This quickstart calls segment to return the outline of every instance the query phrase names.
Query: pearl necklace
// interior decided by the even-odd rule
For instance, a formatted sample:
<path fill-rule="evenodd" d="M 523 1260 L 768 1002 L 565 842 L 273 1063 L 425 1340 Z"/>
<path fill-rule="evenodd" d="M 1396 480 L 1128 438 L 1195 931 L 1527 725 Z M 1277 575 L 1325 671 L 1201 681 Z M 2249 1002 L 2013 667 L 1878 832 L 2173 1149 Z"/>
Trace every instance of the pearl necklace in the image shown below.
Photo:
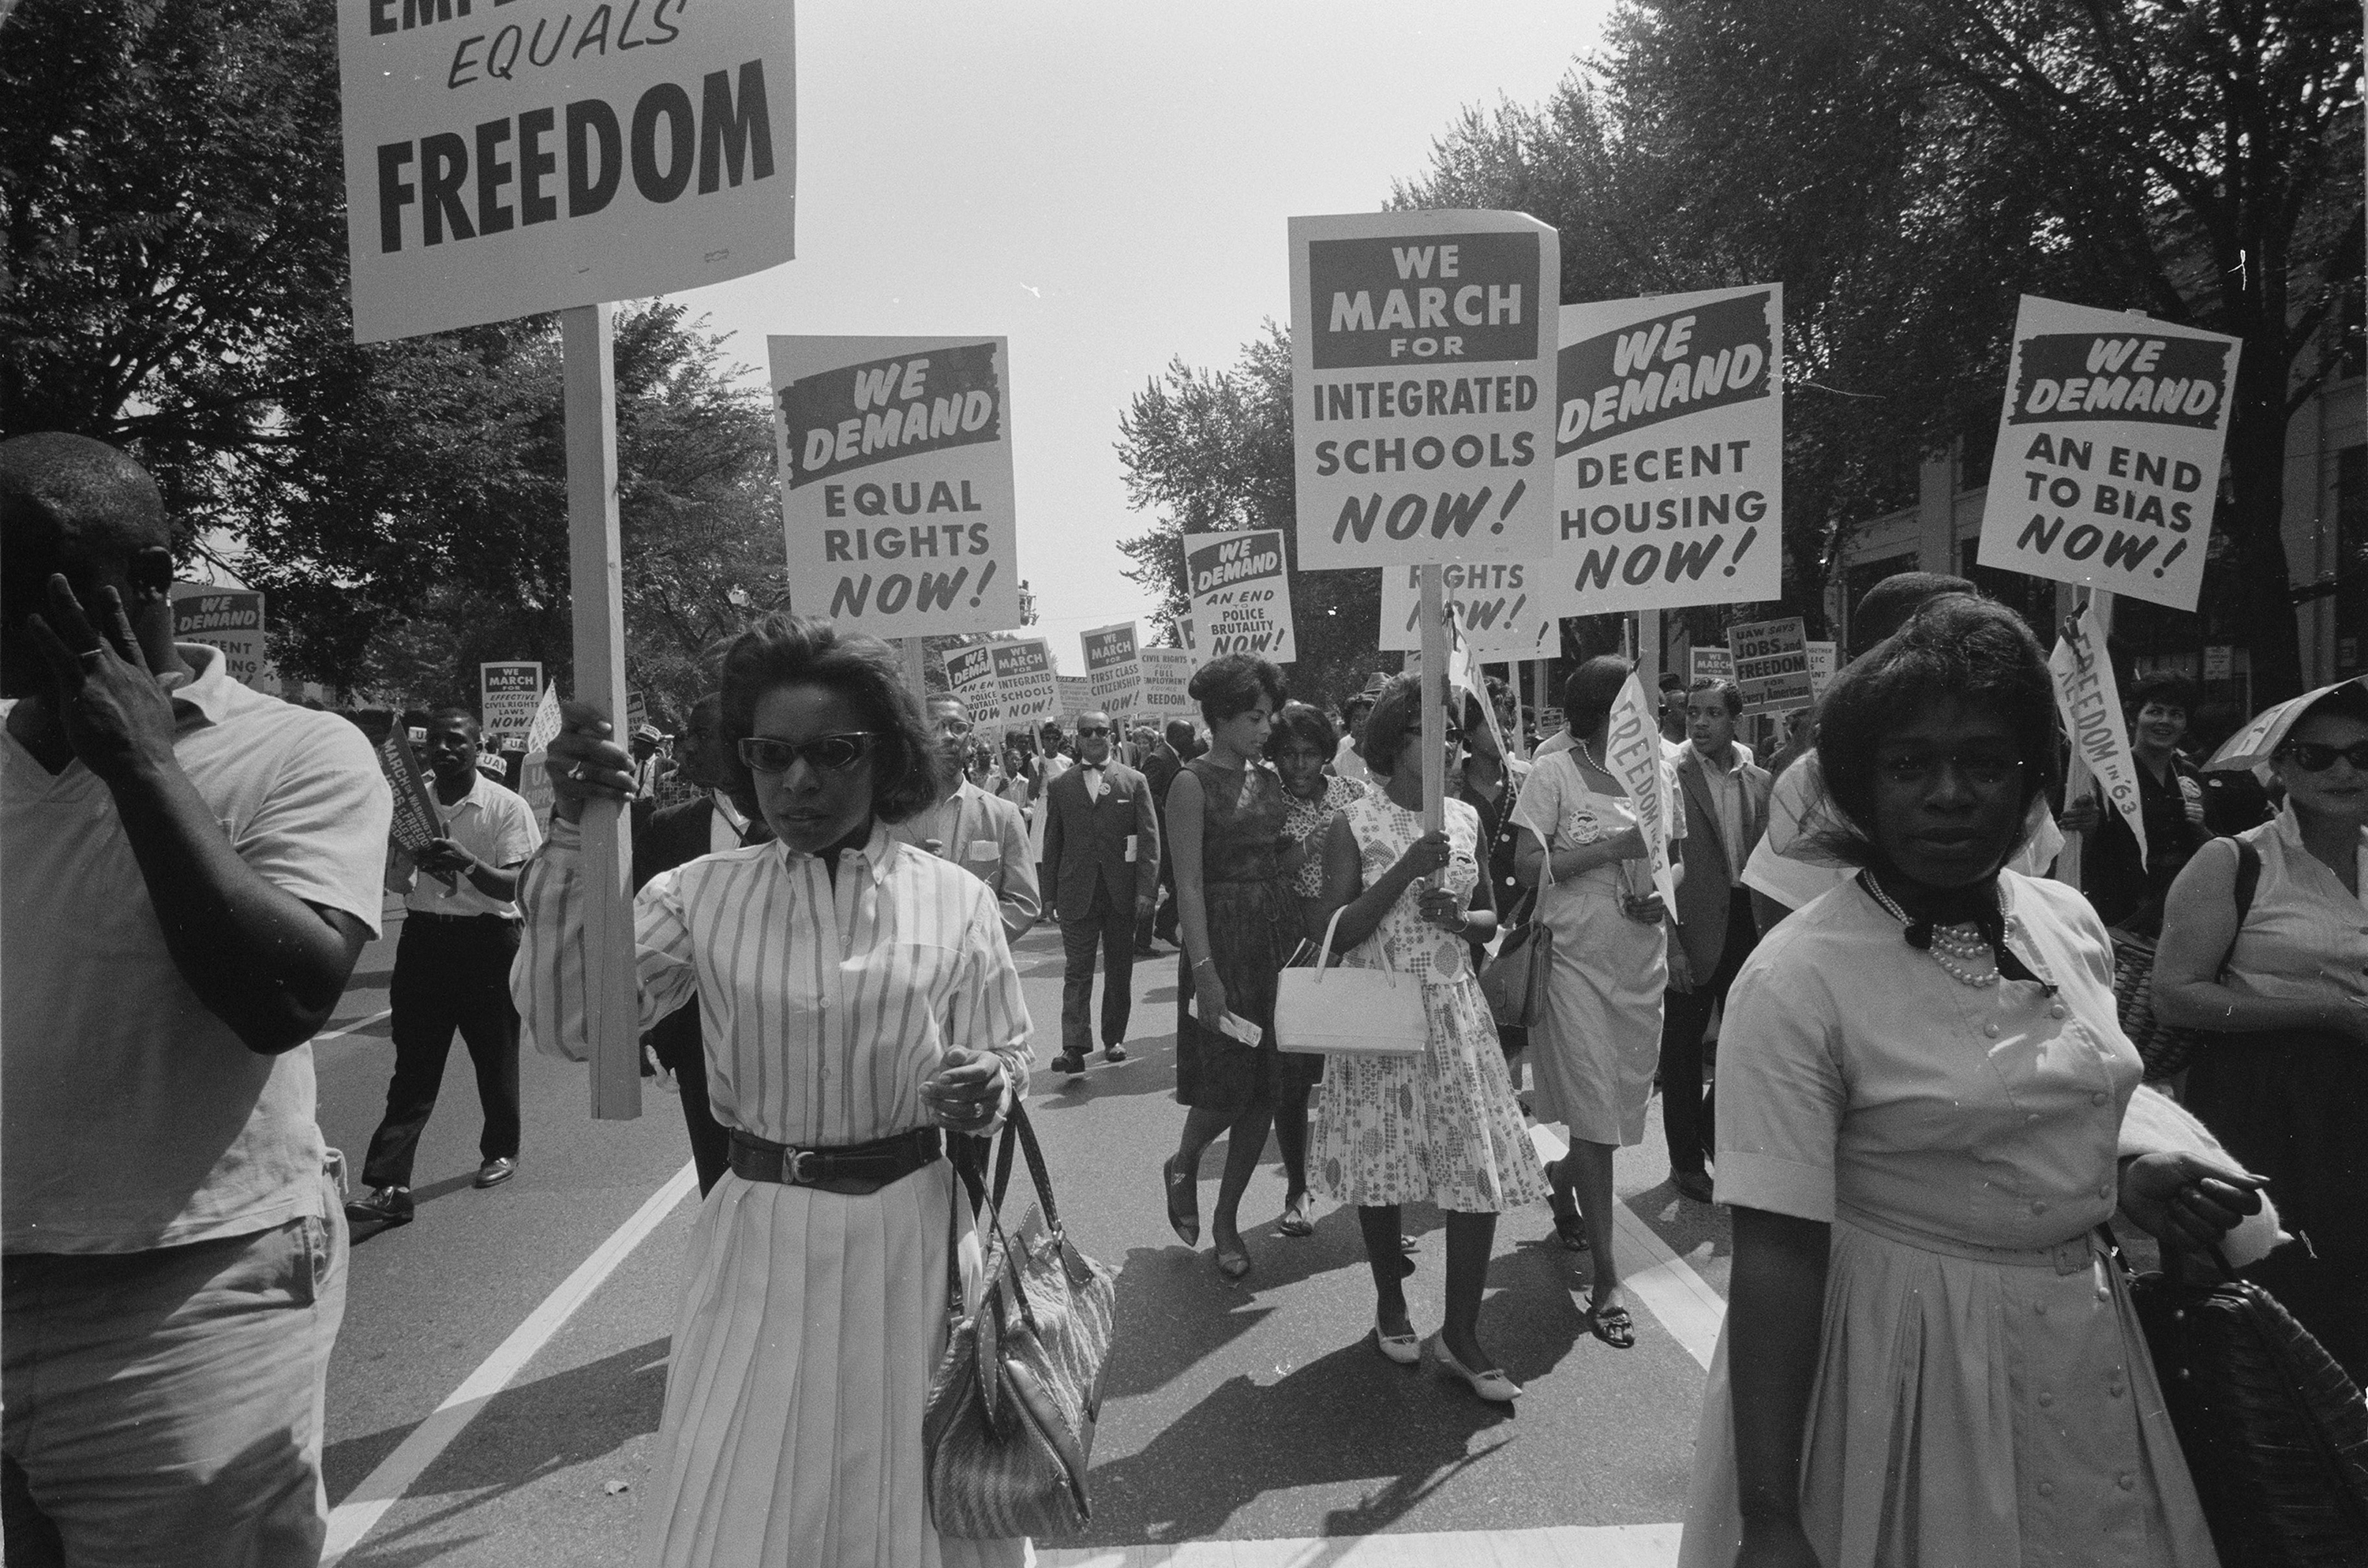
<path fill-rule="evenodd" d="M 1931 926 L 1931 942 L 1926 953 L 1942 971 L 1962 984 L 1975 989 L 1997 985 L 2000 980 L 1994 951 L 1975 925 L 1964 923 Z M 1913 924 L 1912 916 L 1869 875 L 1862 883 L 1881 907 L 1907 926 Z M 2020 918 L 2009 912 L 2004 915 L 2004 930 L 2009 937 L 2021 929 Z M 1975 966 L 1980 960 L 1987 960 L 1986 966 Z"/>

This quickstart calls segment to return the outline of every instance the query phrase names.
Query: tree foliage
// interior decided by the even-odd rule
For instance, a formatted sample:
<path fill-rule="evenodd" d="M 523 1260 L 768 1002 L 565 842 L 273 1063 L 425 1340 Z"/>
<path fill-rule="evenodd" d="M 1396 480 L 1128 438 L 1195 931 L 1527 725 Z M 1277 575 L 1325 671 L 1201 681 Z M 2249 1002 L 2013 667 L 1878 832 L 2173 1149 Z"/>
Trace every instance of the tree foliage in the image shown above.
<path fill-rule="evenodd" d="M 1234 367 L 1214 372 L 1177 360 L 1133 398 L 1121 420 L 1119 450 L 1133 506 L 1156 512 L 1155 527 L 1119 546 L 1136 562 L 1127 574 L 1160 597 L 1152 625 L 1181 646 L 1177 626 L 1190 609 L 1182 553 L 1186 535 L 1257 528 L 1282 529 L 1299 656 L 1285 673 L 1294 698 L 1334 702 L 1362 687 L 1385 656 L 1379 653 L 1380 571 L 1302 571 L 1297 566 L 1289 335 L 1270 321 L 1263 336 L 1246 345 Z"/>

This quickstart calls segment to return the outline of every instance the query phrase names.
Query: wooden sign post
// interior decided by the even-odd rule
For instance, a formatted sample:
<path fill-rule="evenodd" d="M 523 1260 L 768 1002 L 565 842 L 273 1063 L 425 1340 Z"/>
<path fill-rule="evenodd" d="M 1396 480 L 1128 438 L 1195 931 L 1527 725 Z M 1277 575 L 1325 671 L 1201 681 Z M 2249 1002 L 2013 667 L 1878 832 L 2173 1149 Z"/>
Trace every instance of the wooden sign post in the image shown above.
<path fill-rule="evenodd" d="M 1421 666 L 1421 733 L 1424 795 L 1423 827 L 1428 834 L 1443 829 L 1443 793 L 1445 786 L 1444 706 L 1448 648 L 1443 597 L 1443 567 L 1436 562 L 1420 565 Z"/>

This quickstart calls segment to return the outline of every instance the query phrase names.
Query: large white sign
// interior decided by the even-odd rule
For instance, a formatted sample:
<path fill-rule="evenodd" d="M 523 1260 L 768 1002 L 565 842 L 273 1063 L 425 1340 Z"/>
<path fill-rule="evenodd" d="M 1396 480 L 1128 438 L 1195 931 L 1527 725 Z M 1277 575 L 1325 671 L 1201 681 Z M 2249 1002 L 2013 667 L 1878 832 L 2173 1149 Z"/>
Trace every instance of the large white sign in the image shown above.
<path fill-rule="evenodd" d="M 794 609 L 884 638 L 994 631 L 1020 620 L 1008 413 L 1008 354 L 1003 338 L 773 337 L 769 345 L 787 559 Z"/>
<path fill-rule="evenodd" d="M 1042 639 L 1008 640 L 988 645 L 1000 699 L 1000 721 L 1009 725 L 1057 717 L 1061 710 L 1060 693 L 1048 643 Z"/>
<path fill-rule="evenodd" d="M 540 662 L 481 662 L 481 728 L 488 743 L 503 736 L 527 734 L 540 709 L 542 690 L 542 666 Z"/>
<path fill-rule="evenodd" d="M 1086 631 L 1082 635 L 1084 663 L 1095 706 L 1117 719 L 1144 712 L 1144 681 L 1135 622 L 1130 621 Z"/>
<path fill-rule="evenodd" d="M 1542 559 L 1552 551 L 1554 514 L 1552 466 L 1560 263 L 1556 231 L 1521 213 L 1432 210 L 1290 219 L 1297 563 L 1305 570 L 1477 559 Z"/>
<path fill-rule="evenodd" d="M 2199 595 L 2240 347 L 2238 339 L 2122 313 L 2024 295 L 2021 301 L 1978 544 L 1981 563 L 2134 597 L 2192 611 Z"/>
<path fill-rule="evenodd" d="M 1775 599 L 1781 596 L 1782 358 L 1781 284 L 1561 307 L 1555 480 L 1557 526 L 1552 599 L 1560 616 Z"/>
<path fill-rule="evenodd" d="M 1539 586 L 1542 570 L 1535 562 L 1473 562 L 1451 563 L 1442 568 L 1442 607 L 1474 657 L 1486 662 L 1548 656 L 1558 651 L 1557 620 Z M 1385 651 L 1418 651 L 1421 645 L 1419 566 L 1394 565 L 1383 569 L 1379 646 Z"/>
<path fill-rule="evenodd" d="M 1210 659 L 1234 653 L 1255 653 L 1279 665 L 1296 660 L 1283 535 L 1280 529 L 1183 535 L 1187 578 L 1190 593 L 1196 650 Z"/>
<path fill-rule="evenodd" d="M 1743 699 L 1743 715 L 1781 711 L 1811 706 L 1816 698 L 1803 617 L 1793 617 L 1770 621 L 1734 624 L 1727 629 L 1733 678 Z"/>
<path fill-rule="evenodd" d="M 1139 655 L 1143 670 L 1145 708 L 1163 721 L 1175 719 L 1198 720 L 1200 710 L 1189 695 L 1189 684 L 1201 663 L 1186 650 L 1162 647 L 1142 649 Z"/>
<path fill-rule="evenodd" d="M 170 590 L 175 641 L 212 646 L 223 654 L 227 673 L 232 678 L 257 690 L 264 685 L 266 670 L 265 597 L 260 591 L 216 588 L 211 585 L 176 583 Z"/>
<path fill-rule="evenodd" d="M 353 312 L 357 342 L 399 338 L 580 305 L 677 292 L 749 274 L 791 259 L 795 183 L 794 10 L 791 0 L 669 0 L 592 5 L 563 0 L 336 0 Z"/>
<path fill-rule="evenodd" d="M 946 651 L 942 660 L 947 674 L 949 691 L 963 702 L 965 710 L 975 730 L 985 731 L 1002 723 L 1002 707 L 990 646 L 982 644 Z"/>

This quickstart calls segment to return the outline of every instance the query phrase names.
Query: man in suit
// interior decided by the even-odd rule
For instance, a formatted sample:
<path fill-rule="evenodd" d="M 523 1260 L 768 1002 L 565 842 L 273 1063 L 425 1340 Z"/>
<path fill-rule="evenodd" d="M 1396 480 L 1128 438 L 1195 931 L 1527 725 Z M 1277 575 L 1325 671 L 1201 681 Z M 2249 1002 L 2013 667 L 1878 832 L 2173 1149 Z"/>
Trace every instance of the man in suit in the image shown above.
<path fill-rule="evenodd" d="M 735 802 L 725 790 L 720 695 L 709 694 L 692 707 L 677 775 L 703 790 L 700 798 L 654 812 L 647 827 L 633 834 L 633 882 L 637 890 L 656 875 L 701 857 L 768 841 L 773 835 L 762 818 Z M 649 1042 L 657 1062 L 675 1075 L 701 1195 L 710 1190 L 728 1165 L 728 1132 L 714 1119 L 710 1108 L 699 1006 L 695 1000 L 665 1017 L 648 1032 Z"/>
<path fill-rule="evenodd" d="M 945 692 L 930 696 L 927 709 L 939 744 L 939 798 L 936 805 L 889 829 L 891 835 L 962 866 L 985 882 L 996 895 L 1008 943 L 1016 943 L 1035 923 L 1041 912 L 1038 880 L 1029 841 L 1029 830 L 1017 806 L 978 789 L 964 776 L 963 758 L 973 733 L 963 700 Z"/>
<path fill-rule="evenodd" d="M 1166 723 L 1164 737 L 1151 748 L 1141 767 L 1151 794 L 1160 845 L 1167 843 L 1165 801 L 1168 789 L 1182 767 L 1184 748 L 1191 744 L 1192 732 L 1189 720 L 1174 719 Z M 1174 944 L 1178 941 L 1173 866 L 1164 853 L 1158 857 L 1157 896 L 1154 912 L 1137 919 L 1134 954 L 1143 957 L 1158 956 L 1154 938 Z"/>
<path fill-rule="evenodd" d="M 1673 1186 L 1686 1198 L 1710 1202 L 1713 1187 L 1703 1167 L 1713 1123 L 1702 1086 L 1702 1040 L 1711 1016 L 1759 938 L 1742 872 L 1766 825 L 1770 775 L 1746 759 L 1733 739 L 1742 700 L 1734 684 L 1702 679 L 1687 694 L 1688 744 L 1676 767 L 1687 824 L 1686 836 L 1678 842 L 1684 870 L 1677 893 L 1677 928 L 1669 946 L 1660 1073 Z"/>
<path fill-rule="evenodd" d="M 1082 1074 L 1092 1039 L 1088 1017 L 1098 948 L 1105 978 L 1100 1026 L 1105 1061 L 1125 1061 L 1124 1040 L 1130 1016 L 1133 932 L 1157 896 L 1161 831 L 1145 776 L 1111 758 L 1111 722 L 1105 712 L 1081 715 L 1076 730 L 1077 764 L 1047 787 L 1046 863 L 1051 871 L 1065 959 L 1062 1051 L 1053 1062 L 1056 1071 Z"/>

